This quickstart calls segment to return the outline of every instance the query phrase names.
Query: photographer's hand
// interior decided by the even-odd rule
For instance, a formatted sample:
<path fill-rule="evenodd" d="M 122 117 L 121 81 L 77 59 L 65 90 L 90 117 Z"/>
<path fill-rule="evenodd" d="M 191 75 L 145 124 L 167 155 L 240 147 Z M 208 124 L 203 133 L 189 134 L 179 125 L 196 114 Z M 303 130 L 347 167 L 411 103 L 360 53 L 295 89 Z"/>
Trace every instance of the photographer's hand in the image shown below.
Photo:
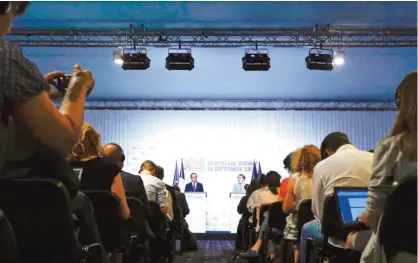
<path fill-rule="evenodd" d="M 52 91 L 51 86 L 52 86 L 56 89 L 58 84 L 57 81 L 58 78 L 66 76 L 65 75 L 63 72 L 55 71 L 44 75 L 45 80 L 49 83 L 47 92 L 50 99 L 53 100 L 58 99 L 63 97 L 64 95 L 63 93 L 56 90 Z"/>

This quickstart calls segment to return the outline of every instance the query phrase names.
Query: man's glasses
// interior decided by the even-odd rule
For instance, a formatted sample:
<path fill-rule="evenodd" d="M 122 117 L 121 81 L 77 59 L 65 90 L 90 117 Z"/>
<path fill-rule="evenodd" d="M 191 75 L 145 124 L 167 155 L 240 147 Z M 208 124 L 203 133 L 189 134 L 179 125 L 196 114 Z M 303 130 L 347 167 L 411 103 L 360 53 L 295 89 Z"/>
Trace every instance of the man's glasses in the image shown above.
<path fill-rule="evenodd" d="M 16 17 L 22 16 L 26 11 L 27 7 L 28 7 L 30 2 L 28 1 L 11 2 L 7 1 L 0 1 L 0 15 L 4 15 L 10 12 L 13 12 Z"/>

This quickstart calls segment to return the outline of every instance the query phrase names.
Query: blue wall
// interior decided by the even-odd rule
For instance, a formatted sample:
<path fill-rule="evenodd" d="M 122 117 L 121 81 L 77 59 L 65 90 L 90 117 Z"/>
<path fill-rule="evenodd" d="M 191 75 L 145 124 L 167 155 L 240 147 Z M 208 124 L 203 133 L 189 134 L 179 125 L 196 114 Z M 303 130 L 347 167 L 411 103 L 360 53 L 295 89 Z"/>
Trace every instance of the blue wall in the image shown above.
<path fill-rule="evenodd" d="M 148 53 L 151 60 L 151 68 L 145 71 L 124 71 L 112 62 L 112 49 L 42 48 L 25 48 L 24 52 L 39 65 L 40 69 L 44 72 L 59 70 L 70 72 L 74 64 L 79 63 L 92 70 L 96 78 L 96 87 L 89 99 L 98 100 L 182 99 L 253 99 L 340 100 L 371 100 L 392 99 L 394 90 L 406 73 L 417 68 L 417 58 L 416 49 L 374 49 L 370 48 L 356 49 L 346 49 L 346 62 L 343 66 L 336 68 L 332 72 L 310 71 L 306 69 L 304 59 L 308 53 L 308 49 L 300 48 L 269 49 L 273 68 L 268 72 L 246 72 L 242 70 L 241 59 L 244 53 L 244 48 L 197 48 L 192 50 L 197 65 L 193 71 L 166 71 L 165 66 L 165 58 L 167 54 L 167 49 L 149 48 Z"/>

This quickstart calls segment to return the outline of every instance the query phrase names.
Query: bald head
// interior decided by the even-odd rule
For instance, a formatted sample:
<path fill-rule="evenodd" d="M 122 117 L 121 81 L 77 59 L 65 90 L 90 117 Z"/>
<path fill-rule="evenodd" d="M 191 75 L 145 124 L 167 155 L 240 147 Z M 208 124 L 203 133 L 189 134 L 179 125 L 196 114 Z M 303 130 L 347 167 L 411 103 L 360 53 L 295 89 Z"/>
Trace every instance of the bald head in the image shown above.
<path fill-rule="evenodd" d="M 108 144 L 103 147 L 103 155 L 104 157 L 113 161 L 118 165 L 121 167 L 123 167 L 124 157 L 123 149 L 119 146 L 115 144 Z"/>

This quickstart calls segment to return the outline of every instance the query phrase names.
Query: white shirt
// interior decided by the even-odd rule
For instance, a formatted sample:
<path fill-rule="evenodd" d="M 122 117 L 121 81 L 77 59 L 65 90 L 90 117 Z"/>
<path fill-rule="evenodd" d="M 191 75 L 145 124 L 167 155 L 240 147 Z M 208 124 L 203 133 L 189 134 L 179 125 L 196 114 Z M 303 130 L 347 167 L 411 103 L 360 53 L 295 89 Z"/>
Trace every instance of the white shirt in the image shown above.
<path fill-rule="evenodd" d="M 323 211 L 323 205 L 326 197 L 334 192 L 334 187 L 368 187 L 372 172 L 373 153 L 371 153 L 359 150 L 354 146 L 350 144 L 347 144 L 340 147 L 334 154 L 317 164 L 314 169 L 313 178 L 312 211 L 316 219 L 321 220 Z M 345 242 L 338 242 L 332 241 L 333 244 L 344 247 Z"/>
<path fill-rule="evenodd" d="M 145 190 L 146 190 L 147 197 L 149 201 L 157 201 L 161 208 L 167 206 L 167 201 L 166 188 L 164 182 L 152 175 L 146 174 L 140 174 L 139 176 L 142 178 Z"/>

